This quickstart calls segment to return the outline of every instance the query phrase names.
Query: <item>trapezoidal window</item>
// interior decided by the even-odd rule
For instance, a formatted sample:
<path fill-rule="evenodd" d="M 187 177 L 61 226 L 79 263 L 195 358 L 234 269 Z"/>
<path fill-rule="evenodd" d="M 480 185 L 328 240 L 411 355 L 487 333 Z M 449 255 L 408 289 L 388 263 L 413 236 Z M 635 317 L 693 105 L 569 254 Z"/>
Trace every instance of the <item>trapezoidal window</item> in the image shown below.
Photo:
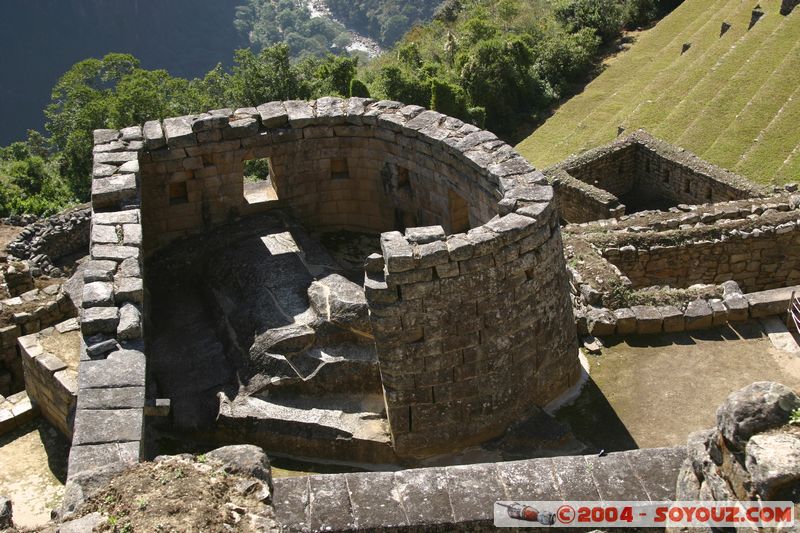
<path fill-rule="evenodd" d="M 411 186 L 409 169 L 405 168 L 406 167 L 397 166 L 397 189 L 410 189 Z"/>
<path fill-rule="evenodd" d="M 347 159 L 343 158 L 344 159 L 331 159 L 330 163 L 331 165 L 331 179 L 349 179 L 349 171 Z"/>
<path fill-rule="evenodd" d="M 467 202 L 464 198 L 450 189 L 449 194 L 450 230 L 453 233 L 465 232 L 470 229 L 469 212 L 469 207 Z"/>
<path fill-rule="evenodd" d="M 169 202 L 170 206 L 188 203 L 188 198 L 187 181 L 182 181 L 180 182 L 170 183 L 168 188 Z"/>
<path fill-rule="evenodd" d="M 243 194 L 245 199 L 248 204 L 253 204 L 276 200 L 278 199 L 277 190 L 275 183 L 273 170 L 271 161 L 269 157 L 265 158 L 248 160 L 244 161 L 243 182 Z"/>

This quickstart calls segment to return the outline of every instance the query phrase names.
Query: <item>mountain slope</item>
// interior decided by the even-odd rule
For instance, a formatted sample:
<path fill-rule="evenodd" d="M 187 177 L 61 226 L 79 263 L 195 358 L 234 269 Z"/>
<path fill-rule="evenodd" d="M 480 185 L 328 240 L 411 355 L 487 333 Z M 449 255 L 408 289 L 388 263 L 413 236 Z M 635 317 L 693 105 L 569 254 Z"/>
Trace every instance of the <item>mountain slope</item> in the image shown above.
<path fill-rule="evenodd" d="M 755 0 L 687 0 L 655 27 L 639 35 L 630 50 L 618 58 L 580 94 L 563 104 L 551 118 L 516 148 L 541 169 L 573 154 L 609 142 L 615 138 L 620 126 L 628 130 L 643 128 L 657 136 L 686 148 L 706 159 L 762 183 L 783 183 L 800 179 L 800 58 L 800 9 L 785 17 L 779 14 L 780 0 L 760 0 L 765 15 L 748 31 Z M 723 21 L 733 26 L 720 36 Z M 691 43 L 691 47 L 682 55 L 683 43 Z"/>

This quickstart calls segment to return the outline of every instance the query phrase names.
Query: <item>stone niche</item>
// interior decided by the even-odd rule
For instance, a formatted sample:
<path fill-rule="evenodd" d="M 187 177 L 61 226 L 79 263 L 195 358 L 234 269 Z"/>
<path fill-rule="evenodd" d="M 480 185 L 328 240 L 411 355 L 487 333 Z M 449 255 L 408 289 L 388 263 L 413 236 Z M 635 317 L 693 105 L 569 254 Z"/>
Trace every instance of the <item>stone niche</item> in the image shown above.
<path fill-rule="evenodd" d="M 94 209 L 102 212 L 105 202 L 115 205 L 140 195 L 144 254 L 151 257 L 181 239 L 208 232 L 244 217 L 281 208 L 311 230 L 352 230 L 380 233 L 381 253 L 365 258 L 364 288 L 392 445 L 397 456 L 412 457 L 454 450 L 495 437 L 536 407 L 548 404 L 570 388 L 579 378 L 580 370 L 567 276 L 553 190 L 542 175 L 494 134 L 418 106 L 356 98 L 322 98 L 315 101 L 270 102 L 255 108 L 224 110 L 145 123 L 143 145 L 137 153 L 139 172 L 135 180 L 113 176 L 93 191 Z M 260 160 L 268 173 L 258 191 L 242 177 L 248 160 Z"/>
<path fill-rule="evenodd" d="M 618 218 L 622 215 L 651 210 L 665 210 L 682 204 L 691 205 L 722 202 L 763 196 L 765 191 L 742 177 L 704 161 L 689 152 L 653 137 L 643 130 L 639 130 L 610 144 L 572 157 L 544 171 L 556 189 L 556 199 L 563 218 L 568 222 L 580 223 L 607 218 Z"/>

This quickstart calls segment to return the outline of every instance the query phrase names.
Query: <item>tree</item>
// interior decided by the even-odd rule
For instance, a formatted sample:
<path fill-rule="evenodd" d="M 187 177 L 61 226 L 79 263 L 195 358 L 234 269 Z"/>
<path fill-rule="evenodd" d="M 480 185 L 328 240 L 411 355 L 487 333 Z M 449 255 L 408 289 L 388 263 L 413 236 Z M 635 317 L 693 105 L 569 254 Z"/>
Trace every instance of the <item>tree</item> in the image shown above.
<path fill-rule="evenodd" d="M 369 98 L 370 94 L 368 89 L 366 85 L 361 81 L 353 77 L 350 84 L 349 96 L 356 97 Z"/>
<path fill-rule="evenodd" d="M 604 43 L 611 42 L 619 36 L 623 25 L 623 16 L 622 9 L 618 0 L 562 0 L 554 6 L 554 16 L 569 32 L 576 32 L 584 28 L 593 28 Z"/>
<path fill-rule="evenodd" d="M 463 119 L 468 118 L 463 91 L 458 87 L 449 83 L 433 78 L 431 88 L 431 96 L 430 109 L 441 112 L 441 113 Z"/>
<path fill-rule="evenodd" d="M 502 129 L 506 122 L 519 120 L 514 115 L 519 112 L 526 113 L 540 104 L 544 94 L 541 81 L 536 76 L 532 68 L 535 58 L 530 44 L 526 39 L 516 37 L 508 41 L 496 39 L 481 42 L 472 50 L 468 56 L 462 57 L 463 65 L 460 78 L 461 84 L 468 94 L 473 107 L 485 107 L 487 127 Z"/>
<path fill-rule="evenodd" d="M 262 103 L 277 100 L 286 100 L 305 96 L 302 91 L 299 76 L 291 64 L 289 56 L 289 48 L 285 43 L 265 48 L 257 55 L 248 49 L 237 50 L 234 55 L 235 64 L 232 69 L 232 73 L 228 81 L 228 100 L 236 106 L 256 106 Z"/>

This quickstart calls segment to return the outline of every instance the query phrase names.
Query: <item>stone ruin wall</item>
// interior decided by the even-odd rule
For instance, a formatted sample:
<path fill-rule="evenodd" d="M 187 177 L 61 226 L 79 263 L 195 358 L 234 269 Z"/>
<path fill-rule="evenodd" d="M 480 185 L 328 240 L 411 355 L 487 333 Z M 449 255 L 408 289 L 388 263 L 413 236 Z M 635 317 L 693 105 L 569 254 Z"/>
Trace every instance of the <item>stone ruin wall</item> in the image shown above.
<path fill-rule="evenodd" d="M 564 297 L 568 290 L 561 254 L 562 246 L 556 212 L 551 205 L 537 204 L 535 219 L 514 213 L 492 221 L 465 234 L 454 234 L 445 239 L 443 232 L 423 239 L 411 232 L 391 232 L 381 235 L 385 266 L 367 274 L 366 287 L 374 333 L 378 342 L 382 378 L 395 447 L 398 451 L 447 449 L 453 442 L 464 446 L 501 433 L 533 405 L 545 406 L 579 378 L 580 367 L 570 363 L 574 353 L 574 332 L 570 326 L 571 305 Z"/>
<path fill-rule="evenodd" d="M 560 235 L 552 191 L 543 176 L 493 134 L 417 106 L 355 98 L 323 98 L 313 102 L 275 102 L 254 108 L 213 111 L 202 115 L 174 118 L 116 132 L 97 132 L 93 194 L 96 227 L 102 220 L 115 230 L 93 232 L 92 258 L 108 262 L 112 280 L 119 261 L 137 261 L 178 238 L 202 232 L 240 216 L 283 206 L 312 228 L 381 231 L 382 257 L 370 259 L 365 284 L 394 445 L 400 456 L 460 447 L 499 434 L 535 406 L 549 403 L 576 382 L 580 372 Z M 269 157 L 279 200 L 249 205 L 243 195 L 243 159 Z M 106 334 L 119 344 L 122 307 L 132 302 L 102 302 L 101 311 L 85 309 L 83 325 L 85 335 Z M 143 240 L 128 243 L 128 224 L 142 228 Z M 98 337 L 86 343 L 100 353 L 109 339 Z M 467 205 L 468 230 L 463 214 L 455 217 L 460 197 Z M 180 203 L 170 202 L 171 190 L 186 191 Z M 411 224 L 432 226 L 391 231 Z M 141 197 L 141 221 L 136 208 Z"/>
<path fill-rule="evenodd" d="M 18 237 L 7 245 L 7 249 L 12 256 L 21 259 L 30 259 L 35 268 L 39 268 L 44 274 L 54 277 L 59 277 L 64 273 L 55 265 L 59 260 L 76 255 L 84 256 L 89 248 L 89 231 L 91 215 L 91 206 L 83 204 L 50 217 L 35 221 L 24 228 Z"/>
<path fill-rule="evenodd" d="M 557 190 L 557 202 L 564 219 L 573 223 L 581 223 L 602 218 L 619 218 L 625 211 L 612 201 L 631 194 L 645 201 L 666 201 L 676 205 L 683 204 L 692 205 L 730 201 L 763 196 L 764 189 L 735 174 L 700 159 L 695 155 L 653 137 L 641 129 L 610 144 L 572 157 L 544 171 Z M 568 178 L 584 183 L 583 187 Z"/>
<path fill-rule="evenodd" d="M 553 187 L 558 211 L 561 219 L 576 223 L 580 223 L 612 218 L 618 218 L 625 214 L 625 206 L 621 204 L 618 198 L 612 194 L 600 188 L 592 186 L 572 176 L 564 170 L 558 170 L 549 174 L 548 178 Z"/>
<path fill-rule="evenodd" d="M 743 235 L 738 233 L 724 240 L 687 240 L 671 245 L 659 245 L 623 250 L 616 248 L 606 249 L 602 255 L 614 264 L 631 280 L 634 288 L 656 285 L 668 285 L 679 288 L 685 288 L 697 283 L 717 284 L 730 280 L 736 281 L 745 292 L 761 291 L 800 283 L 800 231 L 793 221 L 784 226 L 771 227 L 767 230 Z"/>

